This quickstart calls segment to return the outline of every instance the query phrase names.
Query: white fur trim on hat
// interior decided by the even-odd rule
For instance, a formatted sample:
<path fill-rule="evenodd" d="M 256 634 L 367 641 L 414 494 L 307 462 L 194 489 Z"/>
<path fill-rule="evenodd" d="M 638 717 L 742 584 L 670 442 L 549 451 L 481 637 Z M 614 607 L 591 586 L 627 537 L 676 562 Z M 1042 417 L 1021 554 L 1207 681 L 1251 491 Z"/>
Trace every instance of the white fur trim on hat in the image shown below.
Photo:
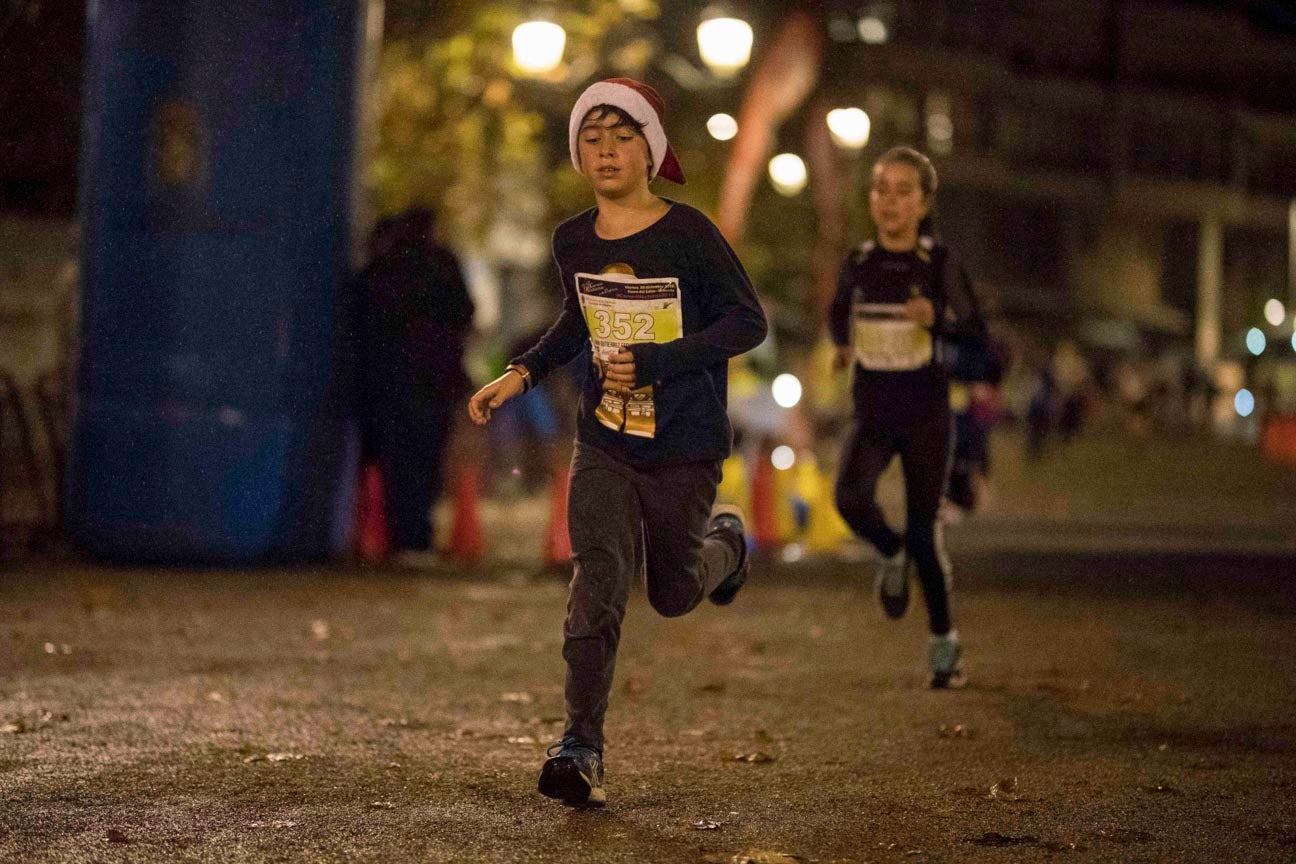
<path fill-rule="evenodd" d="M 569 124 L 569 146 L 572 163 L 579 170 L 578 136 L 583 119 L 595 106 L 606 104 L 613 106 L 625 112 L 633 119 L 644 126 L 643 133 L 648 144 L 653 165 L 648 179 L 656 178 L 666 157 L 668 142 L 661 118 L 642 94 L 627 85 L 601 80 L 587 88 L 578 99 L 571 113 Z"/>

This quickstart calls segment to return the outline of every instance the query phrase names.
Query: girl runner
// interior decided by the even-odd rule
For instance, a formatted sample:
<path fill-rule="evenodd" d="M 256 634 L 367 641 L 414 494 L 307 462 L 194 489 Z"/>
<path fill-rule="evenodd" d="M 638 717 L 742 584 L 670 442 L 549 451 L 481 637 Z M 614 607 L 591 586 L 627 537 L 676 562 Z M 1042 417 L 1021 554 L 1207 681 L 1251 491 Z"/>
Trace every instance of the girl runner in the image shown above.
<path fill-rule="evenodd" d="M 929 659 L 933 689 L 963 685 L 962 648 L 949 611 L 949 573 L 937 540 L 937 513 L 949 473 L 951 444 L 949 381 L 944 363 L 946 342 L 985 339 L 985 327 L 965 273 L 948 248 L 931 237 L 929 216 L 938 181 L 929 158 L 911 148 L 898 147 L 884 153 L 873 166 L 869 202 L 878 236 L 861 244 L 844 262 L 829 319 L 839 367 L 853 364 L 854 423 L 845 448 L 835 491 L 837 506 L 848 526 L 880 552 L 875 587 L 884 611 L 891 618 L 901 618 L 908 607 L 910 570 L 915 570 L 922 587 L 930 624 Z M 875 499 L 878 478 L 896 454 L 902 461 L 908 515 L 903 538 L 888 525 Z"/>

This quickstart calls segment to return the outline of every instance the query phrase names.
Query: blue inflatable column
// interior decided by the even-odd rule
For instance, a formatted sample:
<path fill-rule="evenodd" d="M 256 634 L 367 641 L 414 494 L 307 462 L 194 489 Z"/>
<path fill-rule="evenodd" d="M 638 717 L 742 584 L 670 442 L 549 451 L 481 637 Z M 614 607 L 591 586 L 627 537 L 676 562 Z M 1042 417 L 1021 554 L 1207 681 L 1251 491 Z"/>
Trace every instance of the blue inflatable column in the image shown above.
<path fill-rule="evenodd" d="M 129 561 L 224 563 L 325 557 L 349 543 L 355 454 L 347 341 L 359 75 L 365 42 L 367 0 L 265 0 L 224 4 L 205 0 L 90 0 L 81 182 L 83 293 L 82 338 L 67 492 L 68 527 L 83 547 L 108 558 Z"/>

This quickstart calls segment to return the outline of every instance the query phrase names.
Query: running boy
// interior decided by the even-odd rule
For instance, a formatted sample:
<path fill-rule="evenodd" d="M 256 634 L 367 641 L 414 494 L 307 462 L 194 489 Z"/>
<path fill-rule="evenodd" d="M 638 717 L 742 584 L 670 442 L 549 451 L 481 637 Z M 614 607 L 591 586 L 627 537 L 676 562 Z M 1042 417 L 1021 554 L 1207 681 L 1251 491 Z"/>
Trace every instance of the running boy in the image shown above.
<path fill-rule="evenodd" d="M 564 290 L 563 312 L 539 342 L 469 400 L 469 416 L 480 425 L 489 421 L 491 412 L 585 350 L 589 358 L 579 406 L 569 494 L 568 519 L 574 569 L 564 627 L 567 726 L 562 740 L 551 747 L 539 779 L 539 792 L 573 805 L 603 804 L 603 726 L 630 583 L 644 571 L 650 603 L 669 618 L 691 612 L 705 596 L 718 605 L 731 603 L 749 571 L 741 514 L 731 509 L 711 513 L 723 462 L 731 447 L 731 431 L 727 417 L 727 360 L 758 345 L 766 335 L 765 317 L 742 265 L 714 225 L 697 209 L 653 195 L 648 182 L 659 175 L 682 185 L 684 177 L 662 127 L 663 102 L 654 89 L 631 79 L 615 78 L 593 84 L 580 96 L 569 118 L 570 159 L 592 187 L 596 206 L 562 223 L 553 234 L 553 252 Z"/>
<path fill-rule="evenodd" d="M 854 424 L 846 444 L 835 492 L 838 509 L 852 530 L 875 546 L 880 555 L 875 585 L 883 610 L 891 618 L 901 618 L 909 605 L 909 569 L 915 568 L 924 593 L 930 625 L 929 657 L 932 688 L 958 687 L 964 683 L 961 645 L 949 612 L 949 564 L 937 541 L 937 513 L 950 469 L 951 419 L 945 343 L 985 339 L 985 327 L 965 273 L 947 247 L 930 237 L 930 210 L 937 183 L 936 171 L 927 157 L 912 148 L 898 147 L 885 152 L 873 166 L 869 204 L 878 235 L 851 252 L 843 266 L 829 319 L 840 368 L 853 361 Z M 908 515 L 903 539 L 887 523 L 875 497 L 879 476 L 897 453 L 902 461 Z"/>

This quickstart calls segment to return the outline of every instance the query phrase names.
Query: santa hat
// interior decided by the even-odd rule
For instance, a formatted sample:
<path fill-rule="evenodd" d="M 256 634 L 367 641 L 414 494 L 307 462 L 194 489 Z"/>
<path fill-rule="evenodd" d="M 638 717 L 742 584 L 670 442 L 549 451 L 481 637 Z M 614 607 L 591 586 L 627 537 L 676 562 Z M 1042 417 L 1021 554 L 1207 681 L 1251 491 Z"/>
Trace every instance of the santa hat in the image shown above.
<path fill-rule="evenodd" d="M 586 89 L 578 99 L 571 113 L 569 125 L 569 147 L 573 164 L 579 171 L 578 137 L 582 122 L 591 109 L 600 105 L 614 106 L 643 127 L 643 134 L 648 142 L 652 163 L 650 180 L 659 175 L 666 179 L 681 185 L 685 183 L 683 172 L 668 142 L 663 126 L 664 102 L 654 88 L 636 80 L 620 77 L 597 82 Z"/>

